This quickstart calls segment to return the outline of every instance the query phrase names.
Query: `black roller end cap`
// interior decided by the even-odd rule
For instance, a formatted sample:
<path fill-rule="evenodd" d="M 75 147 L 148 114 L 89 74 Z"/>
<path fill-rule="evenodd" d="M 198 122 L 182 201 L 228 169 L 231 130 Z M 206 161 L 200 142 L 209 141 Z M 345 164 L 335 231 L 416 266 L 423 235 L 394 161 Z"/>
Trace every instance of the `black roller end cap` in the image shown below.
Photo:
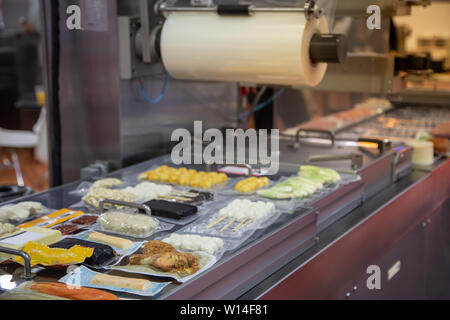
<path fill-rule="evenodd" d="M 337 34 L 315 34 L 312 38 L 310 44 L 310 58 L 313 63 L 343 63 L 347 57 L 347 49 L 348 51 L 347 39 L 345 35 Z"/>

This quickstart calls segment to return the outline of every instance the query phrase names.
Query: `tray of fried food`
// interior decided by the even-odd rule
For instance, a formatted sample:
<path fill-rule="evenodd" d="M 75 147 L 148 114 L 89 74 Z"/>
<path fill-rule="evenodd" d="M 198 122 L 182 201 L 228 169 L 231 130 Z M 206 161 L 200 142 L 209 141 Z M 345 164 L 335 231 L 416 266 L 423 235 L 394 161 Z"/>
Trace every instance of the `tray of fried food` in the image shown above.
<path fill-rule="evenodd" d="M 137 276 L 133 277 L 108 274 L 92 270 L 84 266 L 72 270 L 65 276 L 58 281 L 71 286 L 79 286 L 103 290 L 118 292 L 140 296 L 151 297 L 155 296 L 165 287 L 171 283 L 169 282 L 158 282 L 147 280 L 145 276 Z"/>
<path fill-rule="evenodd" d="M 132 273 L 171 278 L 183 283 L 209 268 L 216 262 L 216 258 L 213 256 L 204 252 L 195 252 L 187 253 L 179 251 L 169 244 L 161 241 L 153 240 L 146 243 L 134 254 L 123 258 L 116 265 L 108 267 L 109 269 Z"/>

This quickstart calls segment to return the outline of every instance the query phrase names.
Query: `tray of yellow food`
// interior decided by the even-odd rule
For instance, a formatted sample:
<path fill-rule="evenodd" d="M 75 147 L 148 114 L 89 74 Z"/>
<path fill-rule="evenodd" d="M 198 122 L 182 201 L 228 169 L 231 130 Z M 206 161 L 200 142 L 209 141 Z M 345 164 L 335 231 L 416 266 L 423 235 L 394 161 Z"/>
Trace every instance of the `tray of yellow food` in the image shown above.
<path fill-rule="evenodd" d="M 139 174 L 138 179 L 142 181 L 149 181 L 169 184 L 186 187 L 208 190 L 217 190 L 227 185 L 228 177 L 225 173 L 198 171 L 193 169 L 181 168 L 176 168 L 163 165 L 151 170 Z"/>
<path fill-rule="evenodd" d="M 86 259 L 91 257 L 94 253 L 94 249 L 77 245 L 74 246 L 69 249 L 51 248 L 49 246 L 32 242 L 30 242 L 21 250 L 28 253 L 31 259 L 31 266 L 41 265 L 45 267 L 58 266 L 68 266 L 83 263 Z M 13 260 L 23 266 L 24 262 L 21 257 L 18 257 Z"/>
<path fill-rule="evenodd" d="M 228 185 L 217 192 L 219 195 L 228 196 L 249 196 L 254 195 L 260 190 L 266 189 L 275 184 L 275 182 L 267 177 L 260 177 L 253 176 L 249 177 L 237 177 L 229 178 L 229 182 Z"/>

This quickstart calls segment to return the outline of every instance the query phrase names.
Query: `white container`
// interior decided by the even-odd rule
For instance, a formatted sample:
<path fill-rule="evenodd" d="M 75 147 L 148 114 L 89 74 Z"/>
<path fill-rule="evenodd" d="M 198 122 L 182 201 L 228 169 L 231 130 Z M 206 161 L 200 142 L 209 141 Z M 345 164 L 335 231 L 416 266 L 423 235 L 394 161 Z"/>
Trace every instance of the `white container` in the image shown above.
<path fill-rule="evenodd" d="M 407 144 L 410 146 L 414 149 L 412 159 L 413 164 L 418 165 L 422 165 L 426 166 L 431 165 L 434 163 L 434 146 L 432 142 L 428 141 L 415 140 Z"/>

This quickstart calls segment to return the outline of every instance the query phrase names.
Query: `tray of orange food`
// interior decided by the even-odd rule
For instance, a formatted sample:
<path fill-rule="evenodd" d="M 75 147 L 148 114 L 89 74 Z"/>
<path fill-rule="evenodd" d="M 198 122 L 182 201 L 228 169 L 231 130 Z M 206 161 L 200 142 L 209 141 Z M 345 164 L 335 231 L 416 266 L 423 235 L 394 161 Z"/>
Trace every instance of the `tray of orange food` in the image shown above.
<path fill-rule="evenodd" d="M 0 300 L 120 300 L 117 296 L 111 293 L 101 290 L 76 286 L 72 286 L 61 283 L 51 282 L 45 282 L 41 283 L 33 282 L 27 282 L 12 290 L 0 295 Z"/>

